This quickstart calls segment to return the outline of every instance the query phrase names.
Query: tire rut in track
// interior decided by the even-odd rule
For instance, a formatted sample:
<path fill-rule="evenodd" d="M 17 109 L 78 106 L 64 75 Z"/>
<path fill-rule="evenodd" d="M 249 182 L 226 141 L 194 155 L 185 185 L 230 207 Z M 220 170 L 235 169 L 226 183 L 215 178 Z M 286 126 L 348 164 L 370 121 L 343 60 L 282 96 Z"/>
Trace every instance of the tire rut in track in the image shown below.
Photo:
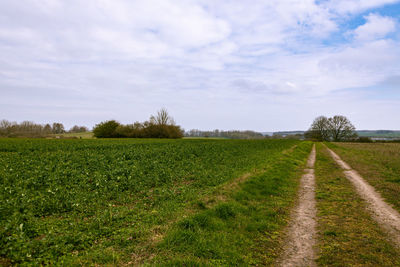
<path fill-rule="evenodd" d="M 332 157 L 336 162 L 344 171 L 346 177 L 354 186 L 356 190 L 363 200 L 366 201 L 368 210 L 372 213 L 372 216 L 377 222 L 388 234 L 391 240 L 400 248 L 400 214 L 387 203 L 384 200 L 378 192 L 370 185 L 354 170 L 346 163 L 334 152 L 331 149 L 327 148 Z"/>
<path fill-rule="evenodd" d="M 308 159 L 307 166 L 301 179 L 298 197 L 298 203 L 296 207 L 292 212 L 291 217 L 291 221 L 288 227 L 288 234 L 283 253 L 277 262 L 277 266 L 316 266 L 315 261 L 315 254 L 314 249 L 316 233 L 316 212 L 315 189 L 315 182 L 314 169 L 316 154 L 315 145 L 314 145 Z"/>

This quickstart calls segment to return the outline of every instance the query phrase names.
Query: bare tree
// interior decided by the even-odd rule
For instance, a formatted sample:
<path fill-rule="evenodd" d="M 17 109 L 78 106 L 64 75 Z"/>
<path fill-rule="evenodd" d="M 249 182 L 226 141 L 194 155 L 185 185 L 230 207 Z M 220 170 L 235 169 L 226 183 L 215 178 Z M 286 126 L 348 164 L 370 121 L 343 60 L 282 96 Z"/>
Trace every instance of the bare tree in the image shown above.
<path fill-rule="evenodd" d="M 329 121 L 329 132 L 331 137 L 333 141 L 340 141 L 352 139 L 358 136 L 356 134 L 354 125 L 351 123 L 349 119 L 344 116 L 339 115 L 335 115 L 334 117 L 328 119 Z"/>
<path fill-rule="evenodd" d="M 9 132 L 10 132 L 11 128 L 15 123 L 13 123 L 9 121 L 5 120 L 1 120 L 0 123 L 0 136 L 8 136 Z"/>
<path fill-rule="evenodd" d="M 44 134 L 50 134 L 52 132 L 52 128 L 50 124 L 47 123 L 44 127 L 43 130 Z"/>
<path fill-rule="evenodd" d="M 76 133 L 87 132 L 90 130 L 87 127 L 83 126 L 74 125 L 69 131 L 71 133 Z"/>
<path fill-rule="evenodd" d="M 168 111 L 164 108 L 162 108 L 162 109 L 158 111 L 156 116 L 151 116 L 150 118 L 150 122 L 154 124 L 161 125 L 175 125 L 175 122 L 173 118 L 169 115 Z"/>
<path fill-rule="evenodd" d="M 63 124 L 61 123 L 53 123 L 52 129 L 53 133 L 57 134 L 64 133 L 65 133 L 65 129 Z"/>

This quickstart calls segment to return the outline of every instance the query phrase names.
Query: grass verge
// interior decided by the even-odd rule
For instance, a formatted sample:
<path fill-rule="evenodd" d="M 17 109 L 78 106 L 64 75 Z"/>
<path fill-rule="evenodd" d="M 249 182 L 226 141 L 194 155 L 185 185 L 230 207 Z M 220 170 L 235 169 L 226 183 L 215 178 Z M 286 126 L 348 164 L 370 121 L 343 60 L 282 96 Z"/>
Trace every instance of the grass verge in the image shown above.
<path fill-rule="evenodd" d="M 400 171 L 400 144 L 394 143 L 371 143 L 362 144 L 364 143 L 328 143 L 327 145 L 332 149 L 345 161 L 354 169 L 361 174 L 366 181 L 379 191 L 386 201 L 392 204 L 394 208 L 400 211 L 400 179 L 399 175 Z"/>
<path fill-rule="evenodd" d="M 317 182 L 317 189 L 316 193 L 318 214 L 318 224 L 319 236 L 318 251 L 319 257 L 317 261 L 318 265 L 323 266 L 400 266 L 400 251 L 393 246 L 388 240 L 386 235 L 373 220 L 366 209 L 366 204 L 356 193 L 350 182 L 345 177 L 342 170 L 338 167 L 322 145 L 318 143 L 317 148 L 317 157 L 315 171 Z"/>

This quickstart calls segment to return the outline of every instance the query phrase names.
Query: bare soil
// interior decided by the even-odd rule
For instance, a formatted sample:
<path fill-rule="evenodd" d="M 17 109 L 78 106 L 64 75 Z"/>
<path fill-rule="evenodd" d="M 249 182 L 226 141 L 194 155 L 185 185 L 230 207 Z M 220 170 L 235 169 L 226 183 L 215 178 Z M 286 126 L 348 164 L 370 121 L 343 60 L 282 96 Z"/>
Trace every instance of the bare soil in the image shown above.
<path fill-rule="evenodd" d="M 351 181 L 355 188 L 358 193 L 366 202 L 371 213 L 373 217 L 382 228 L 388 233 L 390 238 L 396 245 L 400 247 L 400 214 L 387 203 L 384 200 L 378 192 L 370 185 L 354 170 L 347 164 L 334 152 L 328 148 L 328 150 L 333 158 L 340 167 L 344 169 L 344 173 L 349 181 Z"/>
<path fill-rule="evenodd" d="M 315 254 L 314 249 L 316 233 L 316 212 L 315 189 L 315 184 L 314 167 L 316 156 L 315 144 L 313 147 L 307 163 L 307 167 L 301 179 L 300 184 L 298 204 L 291 214 L 291 221 L 289 224 L 286 245 L 283 253 L 277 263 L 280 266 L 316 266 L 315 261 Z"/>

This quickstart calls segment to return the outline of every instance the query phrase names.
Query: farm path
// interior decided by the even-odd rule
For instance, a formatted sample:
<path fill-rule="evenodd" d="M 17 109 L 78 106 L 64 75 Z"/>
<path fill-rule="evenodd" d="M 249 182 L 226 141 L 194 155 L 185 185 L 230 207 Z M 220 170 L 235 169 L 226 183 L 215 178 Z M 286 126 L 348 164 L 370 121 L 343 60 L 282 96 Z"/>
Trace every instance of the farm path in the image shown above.
<path fill-rule="evenodd" d="M 307 166 L 301 179 L 297 207 L 292 211 L 291 218 L 292 218 L 288 228 L 288 236 L 286 242 L 286 246 L 283 253 L 277 263 L 280 266 L 316 266 L 314 249 L 316 232 L 316 212 L 315 189 L 315 183 L 314 168 L 316 157 L 315 143 L 308 159 Z"/>
<path fill-rule="evenodd" d="M 332 157 L 336 162 L 344 171 L 344 173 L 347 179 L 352 182 L 352 183 L 361 197 L 367 202 L 368 208 L 372 214 L 372 216 L 387 232 L 396 245 L 400 247 L 400 214 L 389 205 L 384 200 L 378 192 L 370 185 L 354 170 L 346 163 L 334 152 L 331 149 L 327 148 Z"/>

